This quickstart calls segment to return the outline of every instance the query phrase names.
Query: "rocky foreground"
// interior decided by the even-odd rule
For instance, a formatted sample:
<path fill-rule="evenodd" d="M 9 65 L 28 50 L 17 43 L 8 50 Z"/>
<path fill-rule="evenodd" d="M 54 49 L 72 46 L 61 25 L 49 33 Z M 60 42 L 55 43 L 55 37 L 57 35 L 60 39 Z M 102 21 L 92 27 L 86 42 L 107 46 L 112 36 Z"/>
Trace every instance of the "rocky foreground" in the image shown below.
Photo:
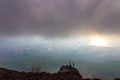
<path fill-rule="evenodd" d="M 58 72 L 56 73 L 50 74 L 52 73 L 42 72 L 21 72 L 10 70 L 4 68 L 0 68 L 0 80 L 102 80 L 97 78 L 93 79 L 83 79 L 81 75 L 77 69 L 73 66 L 69 65 L 65 65 L 67 66 L 62 66 Z M 120 79 L 114 79 L 116 80 L 120 80 Z"/>

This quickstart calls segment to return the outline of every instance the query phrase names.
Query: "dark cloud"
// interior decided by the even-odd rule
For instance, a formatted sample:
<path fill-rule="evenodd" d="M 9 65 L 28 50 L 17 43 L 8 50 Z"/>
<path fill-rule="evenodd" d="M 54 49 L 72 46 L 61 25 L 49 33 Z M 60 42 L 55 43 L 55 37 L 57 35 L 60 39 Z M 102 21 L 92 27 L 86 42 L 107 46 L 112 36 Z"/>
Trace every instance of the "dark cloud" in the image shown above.
<path fill-rule="evenodd" d="M 22 36 L 29 35 L 29 36 L 33 35 L 37 35 L 49 37 L 54 37 L 59 36 L 59 37 L 72 35 L 75 34 L 89 33 L 91 31 L 95 31 L 99 33 L 112 34 L 120 34 L 119 29 L 120 31 L 120 0 L 0 0 L 0 35 L 3 36 Z"/>

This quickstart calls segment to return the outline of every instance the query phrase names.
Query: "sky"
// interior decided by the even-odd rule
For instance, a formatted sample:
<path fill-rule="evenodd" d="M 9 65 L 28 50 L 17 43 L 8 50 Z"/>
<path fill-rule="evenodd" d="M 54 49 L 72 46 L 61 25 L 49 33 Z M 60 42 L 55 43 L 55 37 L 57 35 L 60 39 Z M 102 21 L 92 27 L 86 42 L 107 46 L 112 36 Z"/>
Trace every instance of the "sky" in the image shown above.
<path fill-rule="evenodd" d="M 47 38 L 65 37 L 81 35 L 87 35 L 91 33 L 103 34 L 108 35 L 120 35 L 120 0 L 0 0 L 0 37 L 16 37 L 35 36 L 39 36 Z"/>

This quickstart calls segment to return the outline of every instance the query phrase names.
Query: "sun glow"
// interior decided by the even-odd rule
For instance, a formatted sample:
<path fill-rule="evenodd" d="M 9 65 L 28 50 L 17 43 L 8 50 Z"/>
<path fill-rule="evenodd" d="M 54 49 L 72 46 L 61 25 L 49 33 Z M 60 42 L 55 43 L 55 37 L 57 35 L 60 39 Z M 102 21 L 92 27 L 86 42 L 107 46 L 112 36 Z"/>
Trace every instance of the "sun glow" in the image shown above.
<path fill-rule="evenodd" d="M 92 37 L 90 40 L 90 45 L 95 46 L 108 46 L 108 43 L 106 39 L 98 36 L 96 37 Z"/>

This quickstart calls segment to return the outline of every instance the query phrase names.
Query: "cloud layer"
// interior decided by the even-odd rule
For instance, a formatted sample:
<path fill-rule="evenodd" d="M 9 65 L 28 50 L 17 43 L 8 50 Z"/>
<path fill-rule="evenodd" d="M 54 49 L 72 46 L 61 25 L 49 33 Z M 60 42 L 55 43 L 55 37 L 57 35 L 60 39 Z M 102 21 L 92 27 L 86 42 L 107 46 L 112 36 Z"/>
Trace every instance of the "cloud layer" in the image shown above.
<path fill-rule="evenodd" d="M 27 35 L 29 36 L 34 35 L 38 35 L 46 37 L 62 37 L 77 34 L 85 34 L 94 31 L 99 33 L 110 34 L 120 34 L 119 29 L 120 31 L 120 0 L 0 0 L 0 35 L 3 36 L 22 36 Z"/>

